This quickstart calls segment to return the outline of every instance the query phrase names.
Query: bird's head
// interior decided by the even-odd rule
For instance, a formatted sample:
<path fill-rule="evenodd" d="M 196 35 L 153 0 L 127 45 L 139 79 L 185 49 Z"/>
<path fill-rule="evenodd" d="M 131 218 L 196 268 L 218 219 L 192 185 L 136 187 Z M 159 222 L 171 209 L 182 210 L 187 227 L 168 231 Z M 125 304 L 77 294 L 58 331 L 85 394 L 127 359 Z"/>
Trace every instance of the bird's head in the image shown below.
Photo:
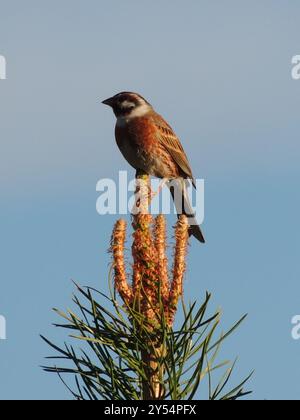
<path fill-rule="evenodd" d="M 111 107 L 113 109 L 114 113 L 117 118 L 130 118 L 139 117 L 144 115 L 152 110 L 151 106 L 143 97 L 136 93 L 130 92 L 122 92 L 110 98 L 109 98 L 102 102 L 104 104 Z"/>

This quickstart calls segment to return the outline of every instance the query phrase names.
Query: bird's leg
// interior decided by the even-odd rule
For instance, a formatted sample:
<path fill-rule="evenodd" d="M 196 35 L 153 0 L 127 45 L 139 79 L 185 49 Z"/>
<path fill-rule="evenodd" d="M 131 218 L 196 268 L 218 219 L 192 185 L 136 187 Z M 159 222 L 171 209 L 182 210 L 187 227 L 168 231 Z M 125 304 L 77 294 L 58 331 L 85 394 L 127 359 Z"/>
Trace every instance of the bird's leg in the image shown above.
<path fill-rule="evenodd" d="M 134 215 L 136 211 L 142 214 L 148 214 L 148 208 L 150 204 L 151 200 L 151 187 L 150 176 L 145 173 L 144 171 L 138 170 L 136 172 L 136 188 L 135 195 L 136 197 L 135 206 L 133 210 Z"/>
<path fill-rule="evenodd" d="M 162 190 L 164 187 L 169 181 L 169 179 L 168 178 L 164 178 L 159 185 L 158 190 L 156 192 L 152 190 L 151 191 L 151 201 L 158 195 L 159 195 Z"/>
<path fill-rule="evenodd" d="M 164 187 L 169 181 L 169 179 L 167 178 L 163 178 L 158 187 L 157 191 L 154 191 L 151 187 L 151 185 L 149 185 L 149 205 L 153 199 L 158 195 L 159 195 L 162 190 Z M 137 170 L 136 173 L 136 179 L 140 179 L 139 180 L 146 176 L 145 172 L 140 170 Z M 138 193 L 140 192 L 140 188 L 138 185 L 136 193 Z"/>

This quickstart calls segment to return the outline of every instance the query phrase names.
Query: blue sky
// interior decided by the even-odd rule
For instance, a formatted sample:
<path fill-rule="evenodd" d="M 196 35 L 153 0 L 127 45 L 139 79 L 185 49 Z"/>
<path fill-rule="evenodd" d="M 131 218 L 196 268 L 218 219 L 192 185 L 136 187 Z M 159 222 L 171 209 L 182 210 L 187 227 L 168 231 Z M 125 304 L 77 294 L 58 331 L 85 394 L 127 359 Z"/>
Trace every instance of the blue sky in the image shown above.
<path fill-rule="evenodd" d="M 242 377 L 254 368 L 256 372 L 250 387 L 254 390 L 253 399 L 300 398 L 300 343 L 291 339 L 291 318 L 300 313 L 299 220 L 300 207 L 299 192 L 299 104 L 300 82 L 291 79 L 291 58 L 300 53 L 300 5 L 293 1 L 181 1 L 149 2 L 138 0 L 87 1 L 71 0 L 40 2 L 36 0 L 1 0 L 0 33 L 0 54 L 7 58 L 7 80 L 0 81 L 1 149 L 0 159 L 1 215 L 0 314 L 6 316 L 8 340 L 0 342 L 0 399 L 70 398 L 58 379 L 43 373 L 39 367 L 50 351 L 39 339 L 40 332 L 58 341 L 64 337 L 49 325 L 56 320 L 51 307 L 68 308 L 73 289 L 70 279 L 106 291 L 109 257 L 106 252 L 115 216 L 100 217 L 95 210 L 97 181 L 101 178 L 116 178 L 119 170 L 129 169 L 113 142 L 114 117 L 111 112 L 100 104 L 100 100 L 122 90 L 139 91 L 164 115 L 178 133 L 190 158 L 196 177 L 206 179 L 206 219 L 203 227 L 208 242 L 203 248 L 193 241 L 190 251 L 185 294 L 187 299 L 196 297 L 201 301 L 207 289 L 214 295 L 213 308 L 222 306 L 225 329 L 245 313 L 249 313 L 248 319 L 224 349 L 227 358 L 239 357 L 238 376 Z"/>

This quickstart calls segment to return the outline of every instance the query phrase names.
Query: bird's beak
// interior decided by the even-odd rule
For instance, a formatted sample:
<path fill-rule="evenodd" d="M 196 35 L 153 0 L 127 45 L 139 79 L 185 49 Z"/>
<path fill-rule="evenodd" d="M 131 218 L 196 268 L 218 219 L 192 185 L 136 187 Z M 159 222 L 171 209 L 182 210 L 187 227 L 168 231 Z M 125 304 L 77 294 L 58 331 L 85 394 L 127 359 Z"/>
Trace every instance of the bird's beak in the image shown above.
<path fill-rule="evenodd" d="M 114 103 L 114 98 L 112 97 L 110 98 L 109 98 L 103 101 L 102 104 L 112 107 L 113 107 Z"/>

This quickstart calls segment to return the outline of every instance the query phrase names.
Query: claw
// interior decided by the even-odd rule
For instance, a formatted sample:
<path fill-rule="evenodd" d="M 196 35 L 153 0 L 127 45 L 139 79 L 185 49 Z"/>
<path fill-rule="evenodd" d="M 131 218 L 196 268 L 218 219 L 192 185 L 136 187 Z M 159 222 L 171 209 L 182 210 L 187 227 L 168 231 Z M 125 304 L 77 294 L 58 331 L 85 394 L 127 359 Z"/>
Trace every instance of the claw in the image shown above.
<path fill-rule="evenodd" d="M 157 191 L 153 191 L 151 188 L 150 195 L 150 201 L 151 201 L 158 195 L 159 195 L 162 190 L 166 184 L 169 180 L 166 178 L 164 178 L 161 182 Z"/>

